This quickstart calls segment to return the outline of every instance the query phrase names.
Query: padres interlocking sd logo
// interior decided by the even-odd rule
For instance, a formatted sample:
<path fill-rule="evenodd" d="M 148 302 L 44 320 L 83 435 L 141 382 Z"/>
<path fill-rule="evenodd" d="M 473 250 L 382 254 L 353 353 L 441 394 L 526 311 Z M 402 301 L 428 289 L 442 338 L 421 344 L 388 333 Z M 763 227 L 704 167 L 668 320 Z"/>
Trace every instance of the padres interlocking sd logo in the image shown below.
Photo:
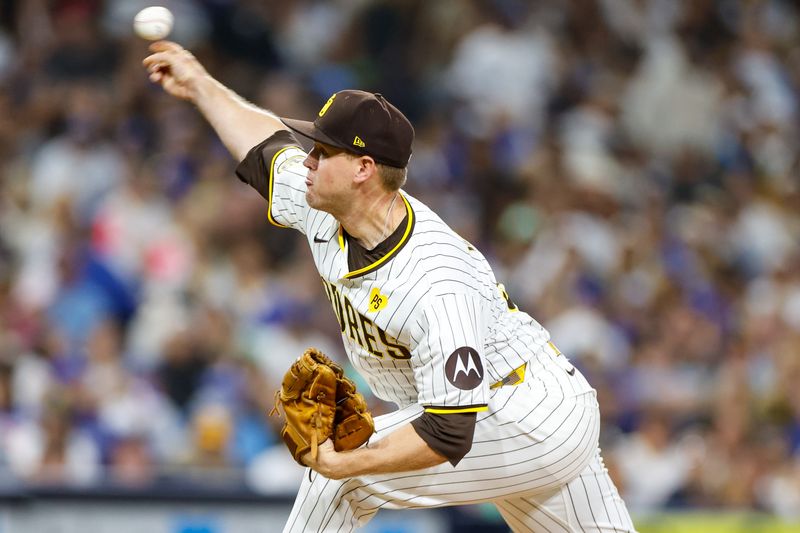
<path fill-rule="evenodd" d="M 479 355 L 476 350 L 470 347 L 465 346 L 457 349 L 448 357 L 445 367 L 445 373 L 448 381 L 458 388 L 464 390 L 470 390 L 476 388 L 483 380 L 483 366 Z"/>

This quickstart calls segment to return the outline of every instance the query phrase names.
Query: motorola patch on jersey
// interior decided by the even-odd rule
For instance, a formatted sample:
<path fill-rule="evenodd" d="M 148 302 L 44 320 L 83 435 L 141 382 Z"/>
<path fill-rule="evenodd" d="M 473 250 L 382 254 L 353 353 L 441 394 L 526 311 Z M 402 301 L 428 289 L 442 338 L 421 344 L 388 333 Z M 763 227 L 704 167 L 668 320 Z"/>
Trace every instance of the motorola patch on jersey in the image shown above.
<path fill-rule="evenodd" d="M 448 381 L 456 387 L 463 390 L 470 390 L 475 388 L 480 385 L 483 380 L 483 366 L 479 355 L 477 351 L 470 347 L 465 346 L 457 349 L 448 357 L 445 366 L 445 373 Z"/>

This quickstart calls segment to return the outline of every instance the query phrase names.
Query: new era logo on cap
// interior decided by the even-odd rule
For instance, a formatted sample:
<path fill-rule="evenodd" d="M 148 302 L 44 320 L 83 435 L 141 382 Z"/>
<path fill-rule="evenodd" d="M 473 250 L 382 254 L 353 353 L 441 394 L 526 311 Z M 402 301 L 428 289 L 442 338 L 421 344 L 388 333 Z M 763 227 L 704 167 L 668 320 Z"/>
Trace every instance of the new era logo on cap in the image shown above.
<path fill-rule="evenodd" d="M 410 159 L 414 134 L 413 126 L 399 110 L 378 93 L 371 93 L 358 90 L 343 90 L 332 95 L 320 110 L 316 119 L 312 122 L 290 119 L 281 119 L 289 128 L 315 141 L 338 147 L 357 154 L 368 155 L 380 163 L 396 167 L 405 167 Z"/>

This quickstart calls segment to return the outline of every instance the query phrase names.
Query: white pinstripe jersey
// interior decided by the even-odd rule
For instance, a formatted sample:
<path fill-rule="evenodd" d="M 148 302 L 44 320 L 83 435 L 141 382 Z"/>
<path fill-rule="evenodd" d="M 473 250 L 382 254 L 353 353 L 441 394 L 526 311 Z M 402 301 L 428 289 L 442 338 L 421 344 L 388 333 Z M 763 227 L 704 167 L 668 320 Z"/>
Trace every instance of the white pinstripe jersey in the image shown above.
<path fill-rule="evenodd" d="M 367 267 L 351 272 L 348 267 L 347 239 L 343 238 L 339 222 L 330 214 L 310 208 L 305 199 L 307 170 L 302 163 L 307 154 L 292 143 L 277 150 L 264 151 L 263 171 L 269 173 L 269 220 L 275 225 L 297 229 L 305 235 L 325 290 L 340 324 L 344 346 L 351 363 L 365 379 L 376 396 L 403 406 L 417 402 L 433 413 L 468 412 L 486 410 L 489 386 L 526 362 L 549 338 L 548 332 L 529 315 L 518 310 L 508 298 L 483 255 L 458 235 L 423 203 L 402 192 L 408 216 L 401 240 L 389 253 Z"/>

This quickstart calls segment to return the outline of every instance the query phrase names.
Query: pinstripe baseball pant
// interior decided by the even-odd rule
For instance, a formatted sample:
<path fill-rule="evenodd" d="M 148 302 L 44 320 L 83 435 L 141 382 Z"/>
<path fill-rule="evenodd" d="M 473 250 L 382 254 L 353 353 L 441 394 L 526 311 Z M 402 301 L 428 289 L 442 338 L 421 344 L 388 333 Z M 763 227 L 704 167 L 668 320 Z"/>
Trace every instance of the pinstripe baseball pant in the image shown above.
<path fill-rule="evenodd" d="M 493 502 L 513 531 L 572 532 L 634 532 L 634 527 L 626 508 L 603 465 L 598 446 L 600 418 L 596 395 L 581 374 L 555 352 L 546 349 L 529 362 L 525 382 L 492 390 L 488 411 L 478 415 L 472 449 L 455 468 L 448 462 L 427 469 L 391 474 L 374 475 L 331 481 L 313 472 L 310 482 L 306 475 L 283 532 L 349 532 L 366 523 L 379 510 L 463 505 L 484 502 Z M 412 405 L 376 418 L 376 439 L 411 421 L 422 413 L 421 405 Z"/>

